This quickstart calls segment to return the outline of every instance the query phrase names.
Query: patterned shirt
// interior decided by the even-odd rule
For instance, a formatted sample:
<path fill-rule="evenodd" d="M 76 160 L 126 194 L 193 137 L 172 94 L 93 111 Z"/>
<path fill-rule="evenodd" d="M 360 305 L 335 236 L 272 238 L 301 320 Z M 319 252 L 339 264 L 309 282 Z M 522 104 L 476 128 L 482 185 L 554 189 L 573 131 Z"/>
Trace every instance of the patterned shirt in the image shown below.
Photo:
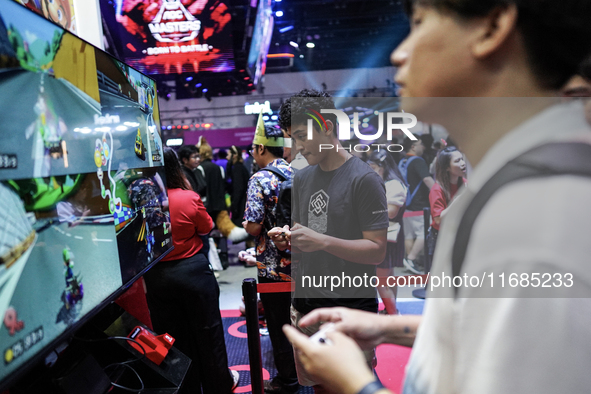
<path fill-rule="evenodd" d="M 266 233 L 276 224 L 276 210 L 280 187 L 280 179 L 270 171 L 262 170 L 256 173 L 249 179 L 246 208 L 244 218 L 247 221 L 263 225 L 261 232 L 255 239 L 256 247 L 258 275 L 270 279 L 280 281 L 291 281 L 291 259 L 290 254 L 278 251 L 275 245 Z M 267 165 L 279 168 L 286 176 L 293 177 L 293 171 L 287 162 L 280 158 L 273 161 Z"/>

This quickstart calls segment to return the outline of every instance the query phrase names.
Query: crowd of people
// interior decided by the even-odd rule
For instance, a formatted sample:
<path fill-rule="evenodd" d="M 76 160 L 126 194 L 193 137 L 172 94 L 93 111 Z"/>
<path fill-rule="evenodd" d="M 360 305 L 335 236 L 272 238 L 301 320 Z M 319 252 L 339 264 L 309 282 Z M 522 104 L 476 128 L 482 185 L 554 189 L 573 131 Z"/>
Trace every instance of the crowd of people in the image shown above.
<path fill-rule="evenodd" d="M 461 97 L 454 101 L 417 101 L 408 105 L 415 113 L 446 127 L 455 143 L 435 141 L 428 135 L 403 140 L 404 153 L 375 150 L 365 154 L 364 161 L 345 148 L 337 136 L 337 115 L 323 111 L 324 122 L 312 123 L 313 133 L 308 133 L 309 112 L 336 109 L 328 93 L 306 89 L 282 102 L 278 128 L 267 127 L 260 118 L 249 154 L 259 171 L 250 174 L 239 149 L 232 146 L 230 158 L 213 163 L 212 148 L 205 144 L 164 152 L 175 251 L 146 275 L 147 295 L 155 329 L 175 336 L 178 346 L 194 360 L 190 391 L 200 384 L 204 392 L 231 392 L 233 379 L 229 371 L 218 304 L 219 290 L 202 245 L 214 222 L 227 238 L 242 239 L 242 230 L 254 238 L 259 283 L 295 281 L 295 292 L 262 295 L 278 376 L 265 383 L 265 393 L 298 393 L 300 385 L 313 386 L 315 393 L 374 394 L 389 393 L 375 376 L 375 347 L 384 342 L 413 347 L 402 392 L 408 393 L 585 392 L 591 384 L 586 369 L 591 363 L 587 341 L 591 307 L 588 297 L 531 297 L 526 287 L 499 288 L 495 297 L 480 298 L 474 288 L 450 286 L 427 300 L 423 316 L 398 315 L 395 286 L 378 288 L 388 316 L 379 315 L 376 287 L 302 286 L 303 277 L 324 277 L 342 273 L 352 276 L 392 276 L 396 266 L 421 274 L 432 257 L 432 274 L 498 275 L 508 269 L 530 276 L 543 269 L 555 274 L 574 273 L 581 289 L 591 286 L 585 263 L 591 250 L 583 235 L 591 217 L 584 208 L 591 193 L 589 158 L 591 135 L 588 112 L 580 101 L 558 102 L 555 98 L 591 52 L 591 4 L 574 0 L 538 3 L 519 0 L 406 1 L 413 29 L 392 55 L 400 97 Z M 560 145 L 560 157 L 535 155 L 536 149 L 551 144 Z M 327 323 L 335 324 L 325 334 L 330 344 L 308 340 Z M 291 210 L 286 224 L 282 207 L 285 190 L 289 190 Z M 286 145 L 299 162 L 297 168 L 284 158 Z M 425 230 L 423 209 L 430 208 L 431 225 Z M 500 175 L 515 170 L 522 178 L 507 180 Z M 497 100 L 470 100 L 471 96 L 508 98 Z M 229 208 L 224 196 L 232 195 Z M 460 237 L 466 227 L 469 235 Z"/>

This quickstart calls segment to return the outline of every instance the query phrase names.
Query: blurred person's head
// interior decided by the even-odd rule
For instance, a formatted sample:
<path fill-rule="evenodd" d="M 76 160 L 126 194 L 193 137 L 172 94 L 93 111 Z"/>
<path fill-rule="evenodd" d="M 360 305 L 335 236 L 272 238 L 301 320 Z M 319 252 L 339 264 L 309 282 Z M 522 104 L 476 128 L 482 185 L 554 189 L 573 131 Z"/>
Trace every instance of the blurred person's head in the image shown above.
<path fill-rule="evenodd" d="M 421 139 L 413 140 L 412 140 L 408 137 L 406 137 L 403 142 L 403 146 L 405 153 L 418 156 L 422 156 L 425 150 L 425 147 Z"/>
<path fill-rule="evenodd" d="M 411 32 L 392 54 L 392 63 L 398 67 L 395 79 L 400 88 L 399 95 L 410 97 L 530 96 L 548 96 L 560 89 L 572 75 L 576 74 L 580 64 L 591 51 L 591 2 L 579 0 L 547 1 L 530 0 L 404 0 L 411 19 Z"/>
<path fill-rule="evenodd" d="M 461 185 L 466 174 L 466 168 L 467 168 L 464 156 L 455 146 L 450 146 L 440 151 L 437 156 L 436 179 L 443 191 L 448 204 L 451 197 L 451 184 L 456 184 Z"/>
<path fill-rule="evenodd" d="M 182 164 L 186 167 L 190 169 L 194 169 L 198 167 L 200 162 L 199 151 L 197 147 L 193 145 L 182 145 L 178 151 L 178 156 Z"/>
<path fill-rule="evenodd" d="M 423 134 L 418 137 L 422 142 L 426 150 L 433 149 L 433 147 L 434 139 L 432 135 L 427 133 L 428 134 Z"/>
<path fill-rule="evenodd" d="M 166 180 L 166 186 L 171 189 L 176 188 L 187 190 L 192 190 L 181 168 L 177 155 L 173 149 L 166 147 L 164 150 L 164 160 Z"/>
<path fill-rule="evenodd" d="M 393 157 L 386 150 L 382 149 L 378 151 L 373 151 L 369 156 L 367 162 L 374 171 L 386 182 L 391 180 L 396 179 L 404 183 L 402 175 Z"/>
<path fill-rule="evenodd" d="M 230 149 L 229 153 L 230 155 L 229 161 L 230 160 L 232 164 L 241 163 L 245 162 L 242 156 L 242 149 L 238 148 L 237 147 L 233 145 Z"/>
<path fill-rule="evenodd" d="M 199 154 L 201 158 L 202 161 L 208 160 L 212 160 L 213 156 L 213 152 L 212 148 L 203 137 L 200 140 L 198 147 L 199 147 Z"/>

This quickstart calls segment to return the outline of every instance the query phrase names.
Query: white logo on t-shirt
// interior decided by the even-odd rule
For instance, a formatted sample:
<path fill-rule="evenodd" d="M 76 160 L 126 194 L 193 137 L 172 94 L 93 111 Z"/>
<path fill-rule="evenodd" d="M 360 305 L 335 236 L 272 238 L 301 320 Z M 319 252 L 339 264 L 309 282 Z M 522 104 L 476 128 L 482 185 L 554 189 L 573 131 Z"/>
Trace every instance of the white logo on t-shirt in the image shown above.
<path fill-rule="evenodd" d="M 327 232 L 328 206 L 330 197 L 328 195 L 325 191 L 321 189 L 310 197 L 310 200 L 308 214 L 308 222 L 309 228 L 319 233 L 323 234 Z"/>

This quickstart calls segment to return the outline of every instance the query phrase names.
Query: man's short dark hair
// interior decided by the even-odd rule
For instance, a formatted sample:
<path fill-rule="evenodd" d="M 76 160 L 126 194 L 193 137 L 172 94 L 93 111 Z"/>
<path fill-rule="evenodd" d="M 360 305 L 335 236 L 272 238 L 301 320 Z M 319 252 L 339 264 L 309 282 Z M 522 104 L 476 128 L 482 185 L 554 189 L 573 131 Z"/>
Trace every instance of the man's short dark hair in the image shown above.
<path fill-rule="evenodd" d="M 544 88 L 558 90 L 567 82 L 569 78 L 578 73 L 580 65 L 591 52 L 591 0 L 564 0 L 560 1 L 550 0 L 543 1 L 537 0 L 404 0 L 407 13 L 412 14 L 413 6 L 421 6 L 432 7 L 443 12 L 447 11 L 466 19 L 488 15 L 496 8 L 514 4 L 518 11 L 518 18 L 517 27 L 523 37 L 530 66 L 539 84 Z"/>
<path fill-rule="evenodd" d="M 198 154 L 199 153 L 198 148 L 194 145 L 182 145 L 179 149 L 177 154 L 181 163 L 183 163 L 183 159 L 185 159 L 189 160 L 192 155 L 197 153 Z"/>
<path fill-rule="evenodd" d="M 307 124 L 307 120 L 311 118 L 308 114 L 310 108 L 318 112 L 322 109 L 336 109 L 332 97 L 326 92 L 310 89 L 304 89 L 287 99 L 282 105 L 280 110 L 278 123 L 282 129 L 287 131 L 293 124 Z M 330 120 L 334 126 L 333 133 L 337 135 L 337 117 L 333 114 L 322 114 L 325 120 Z M 314 129 L 316 125 L 314 121 Z"/>
<path fill-rule="evenodd" d="M 278 138 L 283 137 L 283 133 L 281 129 L 270 126 L 265 125 L 265 136 L 270 139 L 275 140 Z M 265 149 L 275 157 L 278 158 L 283 158 L 283 147 L 271 147 L 265 146 Z"/>
<path fill-rule="evenodd" d="M 402 143 L 405 152 L 409 152 L 413 145 L 419 141 L 412 140 L 408 137 L 406 137 L 403 142 L 403 145 Z"/>
<path fill-rule="evenodd" d="M 430 134 L 423 134 L 418 137 L 420 139 L 427 149 L 431 149 L 432 145 L 433 145 L 434 139 L 432 135 Z"/>

